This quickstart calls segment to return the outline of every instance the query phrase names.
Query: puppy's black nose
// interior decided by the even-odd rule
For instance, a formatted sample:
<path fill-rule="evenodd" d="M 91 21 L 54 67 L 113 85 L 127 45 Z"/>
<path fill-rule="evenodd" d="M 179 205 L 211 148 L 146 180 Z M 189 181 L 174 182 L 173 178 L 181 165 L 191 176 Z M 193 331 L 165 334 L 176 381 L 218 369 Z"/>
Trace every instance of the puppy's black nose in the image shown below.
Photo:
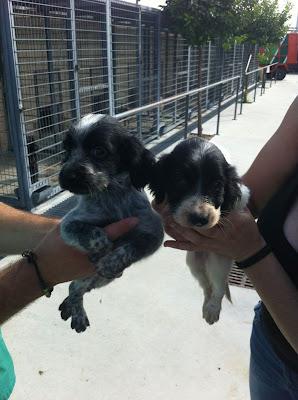
<path fill-rule="evenodd" d="M 189 214 L 189 222 L 193 225 L 198 226 L 200 227 L 205 225 L 208 224 L 209 220 L 208 217 L 201 215 L 197 213 L 193 213 Z"/>

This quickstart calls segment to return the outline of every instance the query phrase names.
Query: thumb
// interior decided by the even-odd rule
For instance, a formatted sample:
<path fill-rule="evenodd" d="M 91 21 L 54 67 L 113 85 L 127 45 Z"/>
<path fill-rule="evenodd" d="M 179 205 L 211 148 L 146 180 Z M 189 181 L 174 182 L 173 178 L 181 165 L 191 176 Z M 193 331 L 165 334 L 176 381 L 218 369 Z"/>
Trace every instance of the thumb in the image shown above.
<path fill-rule="evenodd" d="M 128 232 L 132 229 L 138 224 L 139 220 L 139 219 L 135 217 L 131 217 L 129 218 L 123 219 L 121 220 L 106 226 L 104 230 L 110 240 L 115 240 Z"/>

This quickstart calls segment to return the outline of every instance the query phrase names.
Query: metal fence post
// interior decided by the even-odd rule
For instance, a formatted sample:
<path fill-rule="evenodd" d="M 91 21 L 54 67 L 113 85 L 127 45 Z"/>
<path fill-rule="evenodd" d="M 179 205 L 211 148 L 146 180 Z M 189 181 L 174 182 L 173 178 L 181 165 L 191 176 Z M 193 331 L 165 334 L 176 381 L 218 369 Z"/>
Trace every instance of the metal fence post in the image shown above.
<path fill-rule="evenodd" d="M 112 31 L 111 8 L 111 0 L 106 0 L 106 30 L 107 52 L 107 56 L 108 76 L 108 80 L 109 102 L 109 112 L 112 117 L 115 113 L 114 88 L 113 69 L 113 65 L 112 42 Z"/>
<path fill-rule="evenodd" d="M 80 107 L 79 83 L 78 74 L 78 62 L 77 58 L 76 37 L 75 12 L 75 0 L 70 0 L 71 20 L 71 31 L 72 57 L 72 61 L 74 73 L 74 84 L 75 106 L 75 111 L 77 120 L 79 120 L 81 116 Z"/>
<path fill-rule="evenodd" d="M 211 41 L 209 41 L 208 44 L 208 51 L 207 68 L 207 79 L 206 84 L 208 87 L 210 80 L 210 72 L 211 54 Z M 208 109 L 208 103 L 209 97 L 208 99 L 209 94 L 209 90 L 207 88 L 206 93 L 206 109 Z"/>
<path fill-rule="evenodd" d="M 221 112 L 221 104 L 222 88 L 222 82 L 219 86 L 219 98 L 218 103 L 217 120 L 217 124 L 216 135 L 220 134 L 219 133 L 220 114 Z"/>
<path fill-rule="evenodd" d="M 236 95 L 235 103 L 234 116 L 234 120 L 236 120 L 237 116 L 237 114 L 238 100 L 240 85 L 240 76 L 237 80 Z"/>
<path fill-rule="evenodd" d="M 234 42 L 233 56 L 232 71 L 232 78 L 235 74 L 235 68 L 236 52 L 236 39 Z M 234 79 L 231 83 L 231 91 L 233 94 L 234 88 Z"/>
<path fill-rule="evenodd" d="M 157 30 L 157 41 L 156 45 L 157 61 L 156 59 L 157 65 L 157 77 L 156 81 L 157 89 L 157 101 L 161 100 L 160 99 L 161 81 L 161 13 L 158 13 Z M 158 106 L 157 109 L 157 136 L 160 137 L 160 106 Z"/>
<path fill-rule="evenodd" d="M 255 81 L 254 96 L 254 103 L 256 100 L 257 85 L 258 83 L 258 72 L 257 70 L 255 77 Z"/>
<path fill-rule="evenodd" d="M 189 96 L 186 96 L 185 103 L 185 120 L 184 133 L 184 137 L 186 140 L 188 133 L 188 128 L 189 110 Z M 186 87 L 188 92 L 190 89 L 190 68 L 191 50 L 191 46 L 188 46 L 188 51 L 187 70 L 187 83 Z"/>
<path fill-rule="evenodd" d="M 0 27 L 5 42 L 2 42 L 4 72 L 6 79 L 4 79 L 6 103 L 7 106 L 9 131 L 11 135 L 14 150 L 16 158 L 16 164 L 19 188 L 18 189 L 18 196 L 20 200 L 20 206 L 28 210 L 32 209 L 33 205 L 31 198 L 29 163 L 27 153 L 27 148 L 25 140 L 25 135 L 22 103 L 20 95 L 20 83 L 17 60 L 17 54 L 15 46 L 15 34 L 13 26 L 13 17 L 11 0 L 0 2 Z"/>
<path fill-rule="evenodd" d="M 189 95 L 187 95 L 185 99 L 185 114 L 184 131 L 184 139 L 186 139 L 188 135 L 188 121 L 189 105 Z"/>
<path fill-rule="evenodd" d="M 142 80 L 142 15 L 141 6 L 140 6 L 137 1 L 136 5 L 138 6 L 138 40 L 137 59 L 138 65 L 137 69 L 138 79 L 138 106 L 141 107 L 142 105 L 142 97 L 143 93 Z M 141 140 L 142 138 L 142 113 L 138 113 L 136 117 L 137 119 L 137 135 Z"/>
<path fill-rule="evenodd" d="M 262 84 L 263 88 L 263 93 L 265 93 L 266 87 L 266 79 L 267 81 L 266 71 L 267 67 L 266 70 L 264 67 L 263 72 L 263 80 Z"/>

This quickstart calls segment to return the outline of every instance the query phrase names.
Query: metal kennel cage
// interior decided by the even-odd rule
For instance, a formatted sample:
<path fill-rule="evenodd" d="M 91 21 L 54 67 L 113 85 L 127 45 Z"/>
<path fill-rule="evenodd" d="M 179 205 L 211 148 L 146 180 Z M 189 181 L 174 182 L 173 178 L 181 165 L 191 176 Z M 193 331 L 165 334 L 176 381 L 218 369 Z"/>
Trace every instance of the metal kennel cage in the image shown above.
<path fill-rule="evenodd" d="M 0 5 L 1 64 L 0 73 L 0 200 L 28 210 L 59 192 L 58 175 L 63 154 L 62 141 L 68 127 L 82 116 L 89 113 L 106 113 L 114 115 L 176 95 L 197 87 L 198 49 L 187 46 L 185 40 L 162 25 L 160 11 L 116 0 L 1 0 Z M 184 123 L 185 101 L 181 99 L 125 118 L 122 122 L 133 134 L 137 135 L 146 143 Z M 202 85 L 207 85 L 225 78 L 243 74 L 248 56 L 245 46 L 236 44 L 224 53 L 218 43 L 209 43 L 203 48 Z M 202 111 L 206 112 L 216 105 L 219 95 L 226 99 L 235 93 L 235 81 L 224 84 L 220 93 L 217 86 L 202 93 Z M 197 111 L 196 96 L 191 96 L 188 119 L 195 118 Z M 249 68 L 256 68 L 255 52 Z"/>

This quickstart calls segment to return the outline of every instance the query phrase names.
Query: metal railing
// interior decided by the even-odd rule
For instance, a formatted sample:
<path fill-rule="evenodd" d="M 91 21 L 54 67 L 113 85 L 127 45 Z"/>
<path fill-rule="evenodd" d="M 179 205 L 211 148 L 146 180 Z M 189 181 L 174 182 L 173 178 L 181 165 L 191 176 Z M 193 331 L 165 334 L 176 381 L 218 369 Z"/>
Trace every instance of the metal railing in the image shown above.
<path fill-rule="evenodd" d="M 256 100 L 256 96 L 258 81 L 259 72 L 261 71 L 268 70 L 269 68 L 270 76 L 270 88 L 272 85 L 272 77 L 271 68 L 276 65 L 278 64 L 278 62 L 272 63 L 268 65 L 261 67 L 259 67 L 253 70 L 248 72 L 247 70 L 250 60 L 248 60 L 248 63 L 243 77 L 242 90 L 242 99 L 240 109 L 240 114 L 242 114 L 243 106 L 244 102 L 245 103 L 244 99 L 245 93 L 247 93 L 253 86 L 254 88 L 254 103 Z M 266 75 L 263 71 L 262 75 L 261 90 L 260 94 L 262 97 L 262 94 L 266 92 L 265 91 L 266 85 L 265 86 L 266 79 Z M 248 83 L 248 76 L 255 74 L 255 83 L 249 86 Z M 276 80 L 275 78 L 275 82 L 276 84 Z"/>
<path fill-rule="evenodd" d="M 239 75 L 229 78 L 195 89 L 184 92 L 177 95 L 171 96 L 161 100 L 139 107 L 114 115 L 114 118 L 121 120 L 140 114 L 143 112 L 158 108 L 161 106 L 178 100 L 185 99 L 185 107 L 184 136 L 186 139 L 188 133 L 189 111 L 189 101 L 190 97 L 208 90 L 219 86 L 219 92 L 217 110 L 217 123 L 216 134 L 219 134 L 220 115 L 222 110 L 222 89 L 223 85 L 229 82 L 234 82 L 236 79 L 236 93 L 234 97 L 235 106 L 234 107 L 234 120 L 236 120 L 239 95 L 239 92 L 242 92 L 241 101 L 241 106 L 239 114 L 242 114 L 243 102 L 243 94 L 245 89 L 250 89 L 253 85 L 255 89 L 254 94 L 254 102 L 256 99 L 256 93 L 258 82 L 258 73 L 263 70 L 270 68 L 279 63 L 274 63 L 266 66 L 257 68 L 252 71 L 247 71 L 248 66 L 246 67 L 242 87 L 240 91 L 241 76 Z M 255 77 L 255 83 L 249 87 L 246 87 L 247 77 L 253 73 L 257 74 Z M 261 96 L 265 91 L 265 87 L 266 77 L 263 73 L 261 85 Z M 272 84 L 272 74 L 270 74 L 270 88 Z"/>
<path fill-rule="evenodd" d="M 217 112 L 217 134 L 219 129 L 220 112 L 227 103 L 235 101 L 234 119 L 237 113 L 246 61 L 251 52 L 250 69 L 257 67 L 257 46 L 253 49 L 250 45 L 236 43 L 228 50 L 223 50 L 219 42 L 210 42 L 203 47 L 201 69 L 202 87 L 198 89 L 198 48 L 189 47 L 184 39 L 163 25 L 159 11 L 118 0 L 55 0 L 39 1 L 17 0 L 0 0 L 0 51 L 3 56 L 0 72 L 0 199 L 19 207 L 29 209 L 59 192 L 58 176 L 63 155 L 62 141 L 69 126 L 82 116 L 92 112 L 116 115 L 131 133 L 138 136 L 146 143 L 168 132 L 175 132 L 183 126 L 185 137 L 193 124 L 198 111 L 197 93 L 201 93 L 201 106 L 204 120 Z"/>

